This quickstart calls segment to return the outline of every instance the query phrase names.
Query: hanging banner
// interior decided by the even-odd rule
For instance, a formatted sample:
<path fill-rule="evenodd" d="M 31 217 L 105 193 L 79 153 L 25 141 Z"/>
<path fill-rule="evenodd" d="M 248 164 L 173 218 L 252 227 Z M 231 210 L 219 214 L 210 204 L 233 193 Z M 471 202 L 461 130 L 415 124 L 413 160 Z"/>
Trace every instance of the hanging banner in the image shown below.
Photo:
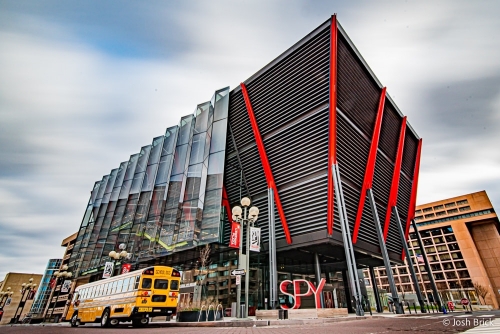
<path fill-rule="evenodd" d="M 231 226 L 231 233 L 230 238 L 229 247 L 236 248 L 240 249 L 240 225 L 236 223 L 233 222 Z"/>
<path fill-rule="evenodd" d="M 250 251 L 260 252 L 260 245 L 261 233 L 261 229 L 257 227 L 250 227 Z"/>
<path fill-rule="evenodd" d="M 65 280 L 62 285 L 61 290 L 62 293 L 66 293 L 70 291 L 71 286 L 71 282 L 73 281 L 69 280 Z"/>
<path fill-rule="evenodd" d="M 121 268 L 121 274 L 129 273 L 131 270 L 131 264 L 123 264 Z"/>
<path fill-rule="evenodd" d="M 106 262 L 105 265 L 103 273 L 103 278 L 110 278 L 112 276 L 114 269 L 114 263 L 112 262 Z"/>
<path fill-rule="evenodd" d="M 6 303 L 5 301 L 4 307 L 7 306 L 9 306 L 11 303 L 12 299 L 10 296 L 8 299 L 7 297 Z"/>

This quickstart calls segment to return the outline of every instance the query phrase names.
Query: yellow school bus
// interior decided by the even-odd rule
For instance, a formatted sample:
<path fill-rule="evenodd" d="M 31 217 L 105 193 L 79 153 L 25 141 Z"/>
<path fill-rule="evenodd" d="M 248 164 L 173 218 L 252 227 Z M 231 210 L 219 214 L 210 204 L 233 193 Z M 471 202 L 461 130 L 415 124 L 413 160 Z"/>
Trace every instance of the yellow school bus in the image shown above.
<path fill-rule="evenodd" d="M 162 266 L 154 266 L 79 286 L 75 290 L 66 319 L 70 321 L 72 327 L 89 323 L 99 322 L 102 327 L 116 326 L 121 322 L 131 321 L 134 327 L 147 326 L 151 317 L 174 315 L 177 306 L 180 283 L 180 272 L 170 267 Z"/>

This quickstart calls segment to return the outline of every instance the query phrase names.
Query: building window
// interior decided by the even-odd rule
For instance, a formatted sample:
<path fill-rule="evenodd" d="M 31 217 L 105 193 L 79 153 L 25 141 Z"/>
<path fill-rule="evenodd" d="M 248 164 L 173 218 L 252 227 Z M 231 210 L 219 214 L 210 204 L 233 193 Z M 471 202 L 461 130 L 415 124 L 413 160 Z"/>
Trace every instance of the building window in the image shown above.
<path fill-rule="evenodd" d="M 444 243 L 444 238 L 442 237 L 435 237 L 434 239 L 433 237 L 434 243 L 438 244 L 440 243 Z"/>
<path fill-rule="evenodd" d="M 447 203 L 446 202 L 445 207 L 448 208 L 456 206 L 456 203 L 455 202 L 450 202 L 452 203 Z"/>
<path fill-rule="evenodd" d="M 442 209 L 445 207 L 442 205 L 436 205 L 438 206 L 434 206 L 434 210 L 437 210 Z"/>
<path fill-rule="evenodd" d="M 457 201 L 457 205 L 460 205 L 458 206 L 468 204 L 468 200 L 466 198 L 465 200 Z"/>
<path fill-rule="evenodd" d="M 453 264 L 450 262 L 446 262 L 448 263 L 442 263 L 443 269 L 446 270 L 450 270 L 454 269 Z"/>
<path fill-rule="evenodd" d="M 471 210 L 470 206 L 467 206 L 459 208 L 459 210 L 460 212 L 469 211 Z"/>
<path fill-rule="evenodd" d="M 428 207 L 430 208 L 424 208 L 423 211 L 424 213 L 428 212 L 432 212 L 433 211 L 432 207 Z"/>
<path fill-rule="evenodd" d="M 462 252 L 454 252 L 456 253 L 452 253 L 451 256 L 454 259 L 463 259 L 463 257 L 461 253 Z"/>
<path fill-rule="evenodd" d="M 467 270 L 461 270 L 463 271 L 458 271 L 458 274 L 459 278 L 470 278 L 470 276 Z"/>
<path fill-rule="evenodd" d="M 416 216 L 415 219 L 415 221 L 418 221 L 423 219 L 423 217 L 421 216 Z"/>
<path fill-rule="evenodd" d="M 459 248 L 458 243 L 451 243 L 453 244 L 449 244 L 448 246 L 450 250 L 450 251 L 459 250 Z"/>
<path fill-rule="evenodd" d="M 446 212 L 449 214 L 451 214 L 459 212 L 458 211 L 458 209 L 454 208 L 456 209 L 451 209 Z"/>
<path fill-rule="evenodd" d="M 452 242 L 456 241 L 456 237 L 453 235 L 446 235 L 445 238 L 447 242 Z"/>
<path fill-rule="evenodd" d="M 434 213 L 430 213 L 432 214 L 427 214 L 425 215 L 425 219 L 431 218 L 435 217 Z"/>
<path fill-rule="evenodd" d="M 446 246 L 447 245 L 441 245 L 436 247 L 438 252 L 446 252 L 448 250 Z"/>
<path fill-rule="evenodd" d="M 441 267 L 441 265 L 439 264 L 433 264 L 429 267 L 431 267 L 431 270 L 438 271 L 442 270 Z"/>
<path fill-rule="evenodd" d="M 453 233 L 453 230 L 451 226 L 449 226 L 441 228 L 444 235 L 445 234 Z"/>
<path fill-rule="evenodd" d="M 417 210 L 416 209 L 415 214 L 420 214 L 423 212 L 421 210 Z"/>
<path fill-rule="evenodd" d="M 465 262 L 463 261 L 456 261 L 455 263 L 454 261 L 455 266 L 457 269 L 466 268 Z"/>
<path fill-rule="evenodd" d="M 436 216 L 438 217 L 446 215 L 446 212 L 444 211 L 439 211 L 441 212 L 436 212 Z"/>
<path fill-rule="evenodd" d="M 434 236 L 438 236 L 441 235 L 441 229 L 437 228 L 431 230 L 431 234 Z"/>

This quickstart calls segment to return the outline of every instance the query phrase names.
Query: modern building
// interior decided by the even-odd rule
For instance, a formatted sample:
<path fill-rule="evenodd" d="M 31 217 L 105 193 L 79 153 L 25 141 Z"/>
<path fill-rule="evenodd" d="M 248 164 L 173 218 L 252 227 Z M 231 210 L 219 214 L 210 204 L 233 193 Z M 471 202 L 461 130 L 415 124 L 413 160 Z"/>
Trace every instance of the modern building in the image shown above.
<path fill-rule="evenodd" d="M 42 277 L 42 274 L 20 273 L 13 273 L 11 272 L 6 275 L 4 279 L 0 284 L 0 291 L 10 291 L 14 293 L 8 298 L 2 298 L 0 306 L 4 312 L 0 321 L 0 325 L 12 323 L 14 319 L 21 320 L 28 314 L 33 303 L 35 294 L 39 288 Z"/>
<path fill-rule="evenodd" d="M 65 316 L 68 306 L 68 299 L 74 289 L 75 283 L 71 281 L 71 277 L 62 277 L 58 278 L 53 274 L 66 272 L 73 249 L 75 241 L 78 233 L 74 233 L 62 240 L 61 246 L 66 248 L 62 260 L 55 261 L 50 259 L 46 272 L 47 277 L 44 276 L 44 293 L 40 295 L 40 300 L 36 300 L 32 310 L 33 316 L 35 318 L 40 318 L 45 321 L 57 321 Z M 45 284 L 48 279 L 49 284 Z"/>
<path fill-rule="evenodd" d="M 451 301 L 457 303 L 464 297 L 469 299 L 475 305 L 487 304 L 498 310 L 500 302 L 500 229 L 498 217 L 485 191 L 459 196 L 417 206 L 415 219 L 424 245 L 425 250 L 441 299 L 445 302 Z M 409 236 L 408 245 L 413 258 L 413 264 L 423 291 L 427 296 L 427 301 L 433 301 L 429 276 L 423 264 L 422 252 L 419 247 L 415 232 L 411 228 Z M 407 265 L 397 265 L 392 268 L 395 279 L 400 289 L 400 295 L 405 293 L 409 295 L 415 293 L 408 269 Z M 376 268 L 375 273 L 379 286 L 384 289 L 389 290 L 385 268 Z M 486 289 L 487 294 L 483 297 L 479 295 L 475 285 L 479 284 Z"/>
<path fill-rule="evenodd" d="M 50 259 L 47 264 L 44 274 L 40 282 L 38 289 L 31 307 L 30 312 L 33 318 L 43 318 L 47 308 L 48 302 L 52 293 L 53 288 L 51 283 L 54 276 L 54 273 L 58 271 L 61 265 L 62 259 Z"/>
<path fill-rule="evenodd" d="M 100 279 L 110 251 L 116 251 L 122 243 L 131 257 L 117 262 L 116 271 L 127 261 L 135 269 L 156 265 L 172 265 L 185 273 L 185 284 L 200 280 L 199 246 L 210 244 L 211 250 L 208 273 L 209 295 L 227 305 L 234 301 L 236 277 L 229 274 L 229 269 L 242 266 L 237 249 L 227 247 L 234 222 L 230 210 L 246 195 L 260 210 L 256 224 L 261 230 L 261 252 L 250 253 L 249 306 L 264 308 L 265 300 L 277 302 L 276 291 L 279 281 L 298 278 L 318 282 L 323 277 L 326 281 L 325 289 L 335 293 L 336 305 L 352 308 L 352 296 L 361 294 L 357 279 L 358 269 L 400 263 L 403 241 L 399 233 L 399 222 L 391 212 L 397 206 L 403 231 L 408 234 L 410 221 L 414 216 L 421 140 L 364 60 L 334 15 L 239 86 L 216 90 L 210 101 L 197 105 L 194 113 L 181 118 L 179 125 L 167 128 L 165 135 L 159 136 L 94 184 L 76 240 L 69 265 L 79 284 Z M 380 234 L 375 227 L 374 217 L 380 224 Z M 371 215 L 374 206 L 379 215 Z"/>

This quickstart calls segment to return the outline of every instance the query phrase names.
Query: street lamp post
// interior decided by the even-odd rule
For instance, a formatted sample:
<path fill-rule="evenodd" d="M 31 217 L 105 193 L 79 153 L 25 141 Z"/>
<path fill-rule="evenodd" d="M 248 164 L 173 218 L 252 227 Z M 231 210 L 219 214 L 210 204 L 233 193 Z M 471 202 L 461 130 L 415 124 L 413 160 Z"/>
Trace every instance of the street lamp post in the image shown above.
<path fill-rule="evenodd" d="M 251 202 L 248 197 L 243 197 L 240 202 L 244 209 L 244 211 L 239 205 L 232 208 L 232 218 L 240 224 L 240 243 L 239 254 L 241 259 L 243 244 L 243 239 L 244 225 L 247 225 L 247 237 L 245 261 L 245 265 L 243 269 L 245 269 L 245 311 L 244 315 L 240 315 L 241 289 L 241 283 L 237 288 L 237 318 L 244 318 L 248 317 L 248 312 L 249 304 L 248 306 L 249 288 L 249 274 L 250 252 L 250 225 L 253 225 L 258 218 L 259 210 L 258 208 L 254 206 L 249 209 L 247 214 L 247 208 L 250 206 Z M 238 265 L 241 269 L 241 264 Z"/>
<path fill-rule="evenodd" d="M 12 298 L 11 297 L 13 293 L 13 292 L 9 290 L 11 290 L 11 287 L 7 287 L 6 291 L 1 291 L 0 294 L 0 308 L 2 308 L 5 306 L 5 302 L 6 304 L 8 298 Z"/>
<path fill-rule="evenodd" d="M 33 278 L 29 278 L 29 283 L 22 283 L 21 296 L 21 298 L 17 309 L 16 310 L 14 317 L 11 319 L 11 323 L 15 323 L 14 324 L 18 322 L 24 308 L 27 298 L 27 294 L 36 288 L 37 284 L 35 283 L 31 283 L 33 282 Z M 26 294 L 26 299 L 24 298 L 25 296 Z"/>
<path fill-rule="evenodd" d="M 65 278 L 69 278 L 73 277 L 71 272 L 67 272 L 68 267 L 69 266 L 65 265 L 61 267 L 61 271 L 57 271 L 52 275 L 54 275 L 56 279 L 56 283 L 52 291 L 52 295 L 57 286 L 60 285 L 60 287 L 53 305 L 49 319 L 53 318 L 52 317 L 62 289 L 62 282 L 63 284 Z M 49 304 L 52 298 L 52 296 L 49 300 Z M 45 315 L 44 319 L 47 316 Z"/>
<path fill-rule="evenodd" d="M 114 267 L 117 260 L 124 259 L 129 259 L 131 254 L 129 253 L 125 250 L 126 246 L 127 245 L 123 243 L 119 245 L 119 252 L 114 251 L 114 250 L 109 252 L 109 257 L 112 259 L 113 263 L 113 270 L 111 274 L 111 276 L 114 276 Z"/>

